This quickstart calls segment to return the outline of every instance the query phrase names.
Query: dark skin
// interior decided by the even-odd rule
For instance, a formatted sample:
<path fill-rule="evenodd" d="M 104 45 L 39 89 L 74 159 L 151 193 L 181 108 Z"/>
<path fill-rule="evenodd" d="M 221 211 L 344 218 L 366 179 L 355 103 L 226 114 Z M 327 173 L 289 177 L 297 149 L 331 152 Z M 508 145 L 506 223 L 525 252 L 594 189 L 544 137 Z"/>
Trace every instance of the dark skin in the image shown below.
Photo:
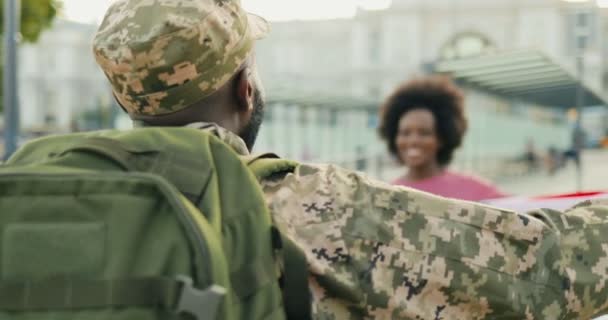
<path fill-rule="evenodd" d="M 257 73 L 254 58 L 249 58 L 243 65 L 240 71 L 235 74 L 226 84 L 217 91 L 195 104 L 177 112 L 161 116 L 140 116 L 134 119 L 153 126 L 183 126 L 191 123 L 200 122 L 210 122 L 215 123 L 224 128 L 239 135 L 248 128 L 249 123 L 251 122 L 255 107 L 255 91 L 262 92 L 261 85 Z"/>
<path fill-rule="evenodd" d="M 409 181 L 421 181 L 438 175 L 442 173 L 443 169 L 438 162 L 437 156 L 441 143 L 437 134 L 436 129 L 435 119 L 433 115 L 430 111 L 422 108 L 409 111 L 402 116 L 399 123 L 399 129 L 395 139 L 395 143 L 397 147 L 400 159 L 409 169 L 405 177 Z"/>

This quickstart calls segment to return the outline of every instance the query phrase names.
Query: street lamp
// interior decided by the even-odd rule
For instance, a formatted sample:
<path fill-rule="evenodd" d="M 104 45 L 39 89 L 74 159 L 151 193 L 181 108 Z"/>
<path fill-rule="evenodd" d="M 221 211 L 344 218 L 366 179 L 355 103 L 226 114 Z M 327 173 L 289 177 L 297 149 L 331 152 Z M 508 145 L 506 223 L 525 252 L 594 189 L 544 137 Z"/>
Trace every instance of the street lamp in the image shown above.
<path fill-rule="evenodd" d="M 19 0 L 4 0 L 4 48 L 5 52 L 4 57 L 3 79 L 4 93 L 3 99 L 4 109 L 4 137 L 5 153 L 4 157 L 7 158 L 17 149 L 17 140 L 19 128 L 19 113 L 18 98 L 17 73 L 17 45 L 19 34 L 18 30 L 20 15 Z"/>
<path fill-rule="evenodd" d="M 585 76 L 585 50 L 587 49 L 588 41 L 591 36 L 591 27 L 589 10 L 596 8 L 601 8 L 608 7 L 608 0 L 561 0 L 570 3 L 577 3 L 585 6 L 582 8 L 578 7 L 575 13 L 574 34 L 574 39 L 576 54 L 576 67 L 577 77 L 579 81 L 576 92 L 576 120 L 572 135 L 572 152 L 576 158 L 577 170 L 577 187 L 578 191 L 582 191 L 582 170 L 581 155 L 584 144 L 584 132 L 582 126 L 582 115 L 585 102 L 584 80 Z"/>

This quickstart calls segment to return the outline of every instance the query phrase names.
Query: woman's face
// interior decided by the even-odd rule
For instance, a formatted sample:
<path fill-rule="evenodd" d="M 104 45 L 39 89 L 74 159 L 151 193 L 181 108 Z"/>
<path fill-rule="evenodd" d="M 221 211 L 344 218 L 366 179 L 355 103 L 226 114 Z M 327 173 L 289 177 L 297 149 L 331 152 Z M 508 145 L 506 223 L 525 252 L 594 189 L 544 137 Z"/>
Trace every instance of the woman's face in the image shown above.
<path fill-rule="evenodd" d="M 437 154 L 440 147 L 440 142 L 437 135 L 436 130 L 435 118 L 431 112 L 425 109 L 415 109 L 406 113 L 401 117 L 395 141 L 399 157 L 408 168 L 415 169 L 437 163 Z"/>

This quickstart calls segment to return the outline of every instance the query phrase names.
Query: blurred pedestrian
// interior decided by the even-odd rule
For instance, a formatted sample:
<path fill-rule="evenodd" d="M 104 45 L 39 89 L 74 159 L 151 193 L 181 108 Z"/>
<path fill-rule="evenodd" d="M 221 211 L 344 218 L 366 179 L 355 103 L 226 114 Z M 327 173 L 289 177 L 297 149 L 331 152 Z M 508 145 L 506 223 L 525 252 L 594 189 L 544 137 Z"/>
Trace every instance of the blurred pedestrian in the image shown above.
<path fill-rule="evenodd" d="M 563 158 L 563 153 L 560 152 L 555 146 L 551 145 L 548 149 L 546 159 L 546 167 L 549 174 L 550 175 L 552 175 L 556 173 L 558 169 L 562 168 L 564 163 Z"/>
<path fill-rule="evenodd" d="M 586 135 L 584 131 L 581 127 L 577 125 L 573 131 L 572 137 L 571 144 L 570 148 L 563 153 L 563 158 L 565 166 L 571 158 L 575 164 L 577 168 L 580 167 L 580 161 L 581 153 L 585 145 Z"/>
<path fill-rule="evenodd" d="M 367 163 L 367 159 L 365 153 L 365 148 L 361 145 L 360 145 L 356 147 L 356 156 L 355 167 L 356 171 L 365 172 L 367 169 L 368 164 Z"/>
<path fill-rule="evenodd" d="M 447 197 L 475 201 L 503 197 L 502 193 L 493 185 L 476 177 L 457 173 L 448 169 L 454 152 L 461 144 L 467 128 L 467 122 L 463 104 L 464 98 L 462 93 L 448 78 L 434 76 L 414 80 L 399 86 L 386 101 L 382 108 L 380 134 L 386 142 L 389 150 L 408 170 L 403 176 L 395 180 L 393 184 L 406 186 Z"/>
<path fill-rule="evenodd" d="M 539 166 L 539 156 L 535 146 L 534 140 L 531 138 L 529 138 L 526 144 L 526 148 L 523 155 L 522 159 L 526 166 L 527 172 L 531 173 L 537 170 Z"/>

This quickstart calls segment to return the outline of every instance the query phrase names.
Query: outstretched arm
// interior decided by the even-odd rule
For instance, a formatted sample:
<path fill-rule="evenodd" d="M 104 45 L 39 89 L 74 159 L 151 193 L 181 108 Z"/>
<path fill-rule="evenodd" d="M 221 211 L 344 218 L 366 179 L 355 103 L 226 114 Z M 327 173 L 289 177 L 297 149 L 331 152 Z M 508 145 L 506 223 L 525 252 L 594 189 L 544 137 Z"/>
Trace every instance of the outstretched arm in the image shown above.
<path fill-rule="evenodd" d="M 528 213 L 542 221 L 553 231 L 555 239 L 546 257 L 549 270 L 562 278 L 561 294 L 564 304 L 559 307 L 565 319 L 588 319 L 608 312 L 608 200 L 586 201 L 563 213 L 551 210 L 539 210 Z"/>
<path fill-rule="evenodd" d="M 262 183 L 276 225 L 305 251 L 311 270 L 310 285 L 313 292 L 313 312 L 318 319 L 589 319 L 607 309 L 608 293 L 608 205 L 589 203 L 565 213 L 538 210 L 524 215 L 473 203 L 442 198 L 401 187 L 390 186 L 338 167 L 301 165 L 295 172 L 281 179 Z"/>

